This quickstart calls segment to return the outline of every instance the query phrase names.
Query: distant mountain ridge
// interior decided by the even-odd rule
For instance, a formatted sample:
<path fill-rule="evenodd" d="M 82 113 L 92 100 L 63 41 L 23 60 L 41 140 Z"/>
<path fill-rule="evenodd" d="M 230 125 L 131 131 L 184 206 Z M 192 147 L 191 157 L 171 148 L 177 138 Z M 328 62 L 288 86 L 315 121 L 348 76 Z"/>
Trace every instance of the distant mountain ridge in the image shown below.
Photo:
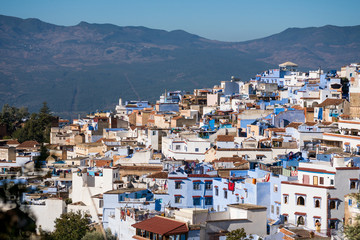
<path fill-rule="evenodd" d="M 339 69 L 342 65 L 359 61 L 360 51 L 360 26 L 346 27 L 331 26 L 302 28 L 290 28 L 280 33 L 264 38 L 242 42 L 225 42 L 210 40 L 181 30 L 169 31 L 151 29 L 144 27 L 121 27 L 110 24 L 91 24 L 82 22 L 74 26 L 59 26 L 43 22 L 37 19 L 23 19 L 0 15 L 0 100 L 4 103 L 27 106 L 32 110 L 37 110 L 41 102 L 46 101 L 54 111 L 61 114 L 67 112 L 75 113 L 100 109 L 112 109 L 120 96 L 125 100 L 136 99 L 148 99 L 154 102 L 164 89 L 173 90 L 179 89 L 190 90 L 194 88 L 211 87 L 223 80 L 227 80 L 233 75 L 245 80 L 266 69 L 276 67 L 280 63 L 287 61 L 296 62 L 302 69 L 316 69 L 320 67 L 327 69 Z"/>

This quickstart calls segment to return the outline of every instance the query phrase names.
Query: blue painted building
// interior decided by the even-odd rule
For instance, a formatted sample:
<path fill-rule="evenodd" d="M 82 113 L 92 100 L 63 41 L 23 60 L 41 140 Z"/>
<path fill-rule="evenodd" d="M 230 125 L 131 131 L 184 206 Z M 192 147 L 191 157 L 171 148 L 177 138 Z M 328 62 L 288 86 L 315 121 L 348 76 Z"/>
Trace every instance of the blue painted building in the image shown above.
<path fill-rule="evenodd" d="M 294 122 L 300 122 L 304 123 L 305 121 L 305 115 L 303 110 L 286 110 L 288 111 L 283 111 L 273 117 L 272 124 L 273 125 L 277 128 L 281 128 L 286 127 L 289 123 Z"/>
<path fill-rule="evenodd" d="M 179 112 L 179 104 L 177 103 L 171 103 L 165 102 L 167 103 L 157 103 L 156 106 L 156 110 L 159 112 Z"/>
<path fill-rule="evenodd" d="M 168 195 L 156 195 L 156 199 L 161 199 L 163 206 L 161 207 L 168 206 L 182 208 L 196 208 L 211 209 L 213 206 L 213 181 L 214 177 L 210 175 L 206 174 L 189 174 L 178 172 L 173 172 L 168 175 Z"/>
<path fill-rule="evenodd" d="M 129 114 L 133 112 L 131 111 L 138 110 L 143 110 L 145 108 L 150 108 L 152 107 L 148 101 L 126 101 L 125 106 L 126 110 L 126 114 Z"/>

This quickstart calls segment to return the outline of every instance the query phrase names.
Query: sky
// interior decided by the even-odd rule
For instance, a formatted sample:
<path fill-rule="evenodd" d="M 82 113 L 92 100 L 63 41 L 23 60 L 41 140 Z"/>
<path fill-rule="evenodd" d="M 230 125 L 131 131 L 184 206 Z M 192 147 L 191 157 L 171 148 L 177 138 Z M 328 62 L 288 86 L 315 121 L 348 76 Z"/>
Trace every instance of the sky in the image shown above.
<path fill-rule="evenodd" d="M 170 31 L 180 29 L 212 40 L 229 41 L 242 41 L 265 37 L 282 31 L 291 27 L 318 27 L 326 25 L 347 26 L 360 25 L 360 18 L 359 14 L 360 0 L 349 0 L 345 1 L 335 0 L 213 0 L 0 0 L 0 14 L 24 18 L 37 18 L 43 21 L 58 25 L 71 26 L 83 21 L 91 23 L 109 23 L 121 26 L 142 26 Z"/>

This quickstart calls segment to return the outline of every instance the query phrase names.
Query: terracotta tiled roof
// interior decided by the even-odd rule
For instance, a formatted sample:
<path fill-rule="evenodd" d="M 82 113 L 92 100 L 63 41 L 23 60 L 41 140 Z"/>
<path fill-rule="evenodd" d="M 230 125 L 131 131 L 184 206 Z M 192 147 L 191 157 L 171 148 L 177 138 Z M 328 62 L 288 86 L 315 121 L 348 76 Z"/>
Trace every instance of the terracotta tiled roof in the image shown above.
<path fill-rule="evenodd" d="M 153 171 L 157 170 L 157 171 L 161 170 L 160 171 L 164 168 L 161 166 L 119 166 L 119 169 L 122 170 L 140 170 L 145 171 L 149 170 Z"/>
<path fill-rule="evenodd" d="M 233 142 L 234 140 L 234 136 L 226 135 L 218 135 L 216 141 L 219 142 Z"/>
<path fill-rule="evenodd" d="M 324 107 L 334 105 L 339 105 L 345 101 L 344 99 L 329 99 L 329 98 L 325 100 L 321 103 L 316 106 L 317 107 Z"/>
<path fill-rule="evenodd" d="M 246 103 L 246 106 L 249 107 L 254 107 L 256 105 L 253 103 Z"/>
<path fill-rule="evenodd" d="M 304 124 L 300 122 L 292 122 L 286 126 L 286 128 L 291 127 L 295 128 L 296 130 L 300 125 Z"/>
<path fill-rule="evenodd" d="M 296 212 L 293 214 L 297 215 L 306 216 L 307 214 L 303 212 Z"/>
<path fill-rule="evenodd" d="M 10 144 L 21 144 L 16 140 L 11 140 L 7 141 L 8 146 Z"/>
<path fill-rule="evenodd" d="M 304 108 L 299 105 L 295 105 L 291 107 L 294 109 L 299 110 L 304 110 L 302 109 Z"/>
<path fill-rule="evenodd" d="M 32 148 L 36 147 L 40 145 L 37 141 L 26 141 L 17 146 L 17 148 Z"/>
<path fill-rule="evenodd" d="M 172 120 L 176 120 L 184 118 L 181 116 L 176 116 L 178 117 L 173 117 Z"/>
<path fill-rule="evenodd" d="M 116 142 L 116 139 L 112 139 L 101 138 L 95 142 L 99 142 L 99 143 L 103 141 L 106 142 Z"/>
<path fill-rule="evenodd" d="M 285 132 L 286 131 L 285 128 L 269 128 L 266 130 L 270 131 L 275 132 Z"/>
<path fill-rule="evenodd" d="M 148 178 L 152 178 L 163 179 L 167 179 L 168 177 L 168 173 L 166 172 L 158 172 L 151 174 L 146 177 Z"/>
<path fill-rule="evenodd" d="M 189 229 L 186 223 L 184 222 L 168 218 L 159 216 L 155 216 L 155 217 L 133 224 L 132 227 L 140 229 L 159 234 L 168 236 L 170 235 L 174 235 L 184 233 L 188 233 Z"/>
<path fill-rule="evenodd" d="M 249 162 L 245 160 L 241 157 L 222 157 L 218 159 L 213 161 L 214 162 L 241 162 L 245 163 Z"/>

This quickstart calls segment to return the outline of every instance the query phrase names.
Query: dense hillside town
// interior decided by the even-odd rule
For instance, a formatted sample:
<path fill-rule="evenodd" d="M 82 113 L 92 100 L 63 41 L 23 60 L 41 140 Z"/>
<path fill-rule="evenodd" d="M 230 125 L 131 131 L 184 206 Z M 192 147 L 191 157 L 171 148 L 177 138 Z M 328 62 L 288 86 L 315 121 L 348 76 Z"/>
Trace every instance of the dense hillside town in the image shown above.
<path fill-rule="evenodd" d="M 76 212 L 86 213 L 94 227 L 100 232 L 108 231 L 117 239 L 177 239 L 182 240 L 225 239 L 240 228 L 255 239 L 344 239 L 348 229 L 358 224 L 360 197 L 359 193 L 360 161 L 360 64 L 355 63 L 327 72 L 317 69 L 306 72 L 298 71 L 296 63 L 284 62 L 276 69 L 270 69 L 256 75 L 248 81 L 233 77 L 212 87 L 187 92 L 180 89 L 165 90 L 156 103 L 138 99 L 125 101 L 121 98 L 113 111 L 97 111 L 71 121 L 53 117 L 46 123 L 49 128 L 38 138 L 15 131 L 17 138 L 10 138 L 4 123 L 0 127 L 0 186 L 3 192 L 2 213 L 18 215 L 14 210 L 30 212 L 30 220 L 36 225 L 36 234 L 50 233 L 56 230 L 55 220 L 65 213 Z M 20 118 L 15 128 L 25 128 L 30 120 L 34 116 Z M 21 191 L 5 193 L 8 185 L 16 185 Z M 46 109 L 39 113 L 38 121 L 42 121 L 50 112 Z"/>

